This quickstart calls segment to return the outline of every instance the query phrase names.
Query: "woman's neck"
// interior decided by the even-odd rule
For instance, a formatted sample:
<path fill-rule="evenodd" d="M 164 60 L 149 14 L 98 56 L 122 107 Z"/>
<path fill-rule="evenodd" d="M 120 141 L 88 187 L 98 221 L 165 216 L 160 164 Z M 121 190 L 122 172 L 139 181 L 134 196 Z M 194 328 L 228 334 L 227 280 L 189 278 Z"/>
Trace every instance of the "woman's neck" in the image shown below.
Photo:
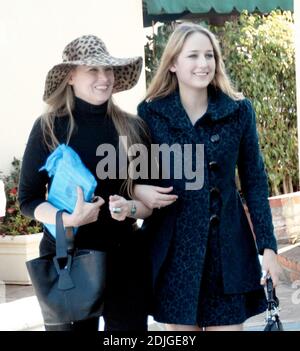
<path fill-rule="evenodd" d="M 181 102 L 186 112 L 192 123 L 193 125 L 200 118 L 204 115 L 207 109 L 208 103 L 208 93 L 207 88 L 199 90 L 191 89 L 180 89 L 180 96 Z"/>
<path fill-rule="evenodd" d="M 85 118 L 94 116 L 97 117 L 106 115 L 107 111 L 108 103 L 108 101 L 107 101 L 100 105 L 94 105 L 80 98 L 76 97 L 75 98 L 75 111 L 77 115 L 77 116 L 81 116 Z"/>

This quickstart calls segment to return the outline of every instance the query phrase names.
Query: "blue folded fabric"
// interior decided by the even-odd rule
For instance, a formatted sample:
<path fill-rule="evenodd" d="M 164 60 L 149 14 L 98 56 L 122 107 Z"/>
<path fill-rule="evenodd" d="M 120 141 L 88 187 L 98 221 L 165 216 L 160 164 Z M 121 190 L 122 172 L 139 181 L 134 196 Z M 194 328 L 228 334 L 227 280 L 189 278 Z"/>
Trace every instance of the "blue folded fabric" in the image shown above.
<path fill-rule="evenodd" d="M 48 193 L 48 200 L 52 205 L 61 210 L 66 210 L 67 212 L 72 213 L 75 207 L 77 199 L 77 186 L 82 188 L 85 202 L 90 202 L 93 198 L 97 183 L 96 179 L 93 175 L 85 166 L 76 152 L 70 147 L 64 144 L 61 144 L 49 155 L 44 166 L 39 169 L 39 171 L 46 170 L 48 173 L 49 177 L 53 177 L 50 189 Z M 44 225 L 53 236 L 56 237 L 55 225 L 44 223 Z M 75 234 L 77 228 L 74 231 Z"/>

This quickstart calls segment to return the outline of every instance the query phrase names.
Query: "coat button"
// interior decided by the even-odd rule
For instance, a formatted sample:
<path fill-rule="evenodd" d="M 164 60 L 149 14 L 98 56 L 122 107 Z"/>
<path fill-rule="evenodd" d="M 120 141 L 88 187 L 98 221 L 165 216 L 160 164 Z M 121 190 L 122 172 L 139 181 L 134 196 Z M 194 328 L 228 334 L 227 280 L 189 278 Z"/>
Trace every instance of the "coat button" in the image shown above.
<path fill-rule="evenodd" d="M 218 169 L 218 163 L 215 161 L 211 161 L 210 163 L 209 161 L 209 166 L 210 170 L 215 171 L 219 170 Z"/>
<path fill-rule="evenodd" d="M 210 192 L 211 196 L 216 196 L 220 195 L 220 189 L 218 187 L 214 187 L 210 189 Z"/>
<path fill-rule="evenodd" d="M 215 134 L 211 136 L 210 139 L 212 143 L 216 143 L 219 142 L 220 138 L 219 134 Z"/>
<path fill-rule="evenodd" d="M 210 218 L 210 223 L 211 225 L 215 225 L 219 224 L 220 220 L 219 216 L 215 214 L 213 214 Z"/>

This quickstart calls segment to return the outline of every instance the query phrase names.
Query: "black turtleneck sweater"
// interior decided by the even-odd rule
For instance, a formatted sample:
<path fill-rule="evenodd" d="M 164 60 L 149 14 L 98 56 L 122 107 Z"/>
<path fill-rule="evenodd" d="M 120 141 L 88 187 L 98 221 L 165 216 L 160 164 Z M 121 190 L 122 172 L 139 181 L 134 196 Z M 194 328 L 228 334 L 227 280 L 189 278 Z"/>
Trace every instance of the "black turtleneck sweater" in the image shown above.
<path fill-rule="evenodd" d="M 78 154 L 84 164 L 93 174 L 97 180 L 97 186 L 95 194 L 102 197 L 106 202 L 101 208 L 97 222 L 80 227 L 76 235 L 77 246 L 95 249 L 106 249 L 112 246 L 119 245 L 120 240 L 126 237 L 126 233 L 131 234 L 133 230 L 132 226 L 133 220 L 128 218 L 124 221 L 120 222 L 111 218 L 108 207 L 110 195 L 117 194 L 125 196 L 119 192 L 124 179 L 98 179 L 96 172 L 96 168 L 98 163 L 103 157 L 96 156 L 96 150 L 98 146 L 104 143 L 112 144 L 118 151 L 118 135 L 114 125 L 111 119 L 107 114 L 107 103 L 99 106 L 92 105 L 76 97 L 75 102 L 75 108 L 73 112 L 76 124 L 76 129 L 71 138 L 69 144 Z M 19 201 L 21 210 L 23 214 L 30 217 L 34 217 L 34 211 L 37 206 L 45 201 L 46 191 L 46 186 L 51 183 L 46 171 L 39 172 L 38 170 L 45 164 L 46 160 L 50 153 L 43 140 L 40 117 L 35 123 L 30 134 L 23 158 L 22 165 L 19 188 Z M 60 143 L 66 143 L 66 134 L 68 122 L 68 118 L 64 116 L 55 118 L 55 133 Z M 118 175 L 118 168 L 115 173 Z"/>

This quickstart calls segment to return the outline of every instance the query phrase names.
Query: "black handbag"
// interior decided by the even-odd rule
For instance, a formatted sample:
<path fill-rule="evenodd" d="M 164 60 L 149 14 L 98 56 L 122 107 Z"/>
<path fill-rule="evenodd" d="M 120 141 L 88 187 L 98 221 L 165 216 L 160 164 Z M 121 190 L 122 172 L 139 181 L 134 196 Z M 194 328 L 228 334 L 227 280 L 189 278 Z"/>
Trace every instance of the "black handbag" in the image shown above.
<path fill-rule="evenodd" d="M 279 300 L 276 295 L 275 288 L 273 287 L 273 283 L 271 278 L 269 275 L 266 279 L 266 285 L 265 290 L 266 288 L 267 304 L 268 304 L 266 312 L 266 324 L 264 330 L 265 331 L 284 331 L 283 326 L 279 316 Z"/>
<path fill-rule="evenodd" d="M 40 257 L 26 262 L 26 264 L 42 313 L 45 325 L 52 326 L 71 323 L 101 316 L 103 309 L 103 300 L 106 276 L 106 252 L 83 249 L 68 250 L 68 245 L 62 220 L 62 215 L 63 211 L 58 211 L 56 215 L 56 255 L 49 255 Z"/>

